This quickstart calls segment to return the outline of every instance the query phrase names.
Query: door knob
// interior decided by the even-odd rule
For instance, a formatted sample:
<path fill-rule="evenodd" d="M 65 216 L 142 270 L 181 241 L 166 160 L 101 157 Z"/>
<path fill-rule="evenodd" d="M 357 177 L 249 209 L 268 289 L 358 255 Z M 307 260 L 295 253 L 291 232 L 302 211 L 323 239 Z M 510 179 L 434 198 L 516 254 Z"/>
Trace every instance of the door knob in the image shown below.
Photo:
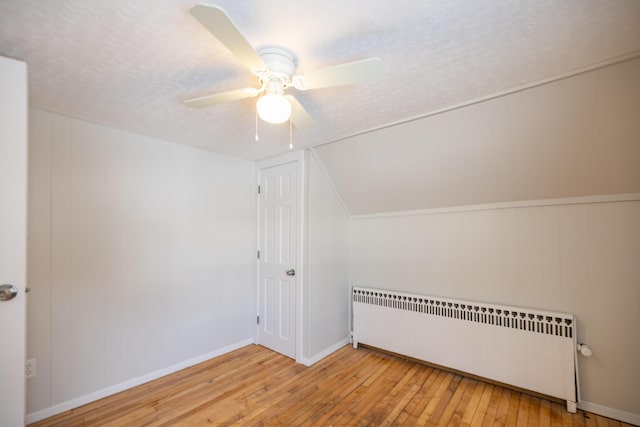
<path fill-rule="evenodd" d="M 0 301 L 7 301 L 12 299 L 17 295 L 18 291 L 18 290 L 15 286 L 8 284 L 2 284 L 4 285 L 0 285 Z"/>
<path fill-rule="evenodd" d="M 289 269 L 291 270 L 286 271 L 286 274 L 289 276 L 295 276 L 295 270 L 293 269 Z"/>

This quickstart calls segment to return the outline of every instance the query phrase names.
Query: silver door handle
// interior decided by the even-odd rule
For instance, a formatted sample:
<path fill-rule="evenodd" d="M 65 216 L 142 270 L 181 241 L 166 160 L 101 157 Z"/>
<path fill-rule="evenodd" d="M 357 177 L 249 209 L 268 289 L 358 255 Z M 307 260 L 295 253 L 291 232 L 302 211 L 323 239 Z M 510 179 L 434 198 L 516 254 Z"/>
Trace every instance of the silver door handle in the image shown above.
<path fill-rule="evenodd" d="M 295 270 L 293 269 L 289 269 L 291 270 L 286 271 L 286 274 L 289 276 L 295 276 Z"/>
<path fill-rule="evenodd" d="M 4 285 L 0 285 L 0 301 L 7 301 L 12 299 L 17 295 L 18 291 L 18 290 L 15 286 L 8 284 L 2 284 Z"/>

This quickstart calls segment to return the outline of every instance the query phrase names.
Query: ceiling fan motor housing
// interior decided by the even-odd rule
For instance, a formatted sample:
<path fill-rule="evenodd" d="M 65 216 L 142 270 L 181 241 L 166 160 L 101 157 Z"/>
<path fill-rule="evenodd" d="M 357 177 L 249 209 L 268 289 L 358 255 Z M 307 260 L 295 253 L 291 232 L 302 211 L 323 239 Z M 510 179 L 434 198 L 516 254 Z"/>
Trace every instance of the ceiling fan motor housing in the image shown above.
<path fill-rule="evenodd" d="M 258 51 L 259 54 L 266 66 L 268 70 L 256 70 L 255 73 L 261 80 L 266 81 L 272 80 L 275 78 L 281 79 L 284 86 L 288 86 L 294 74 L 297 64 L 297 60 L 294 54 L 287 50 L 279 47 L 265 47 Z"/>

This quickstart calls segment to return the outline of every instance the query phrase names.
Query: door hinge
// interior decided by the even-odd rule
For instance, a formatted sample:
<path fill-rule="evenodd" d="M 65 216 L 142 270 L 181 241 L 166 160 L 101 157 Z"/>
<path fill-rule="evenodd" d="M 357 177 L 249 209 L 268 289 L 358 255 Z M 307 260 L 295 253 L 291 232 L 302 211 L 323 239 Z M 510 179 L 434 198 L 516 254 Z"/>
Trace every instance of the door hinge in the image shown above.
<path fill-rule="evenodd" d="M 259 326 L 260 319 L 259 315 L 258 317 L 257 315 L 257 323 Z"/>
<path fill-rule="evenodd" d="M 261 188 L 259 184 L 258 186 L 258 194 L 262 193 L 261 192 Z"/>
<path fill-rule="evenodd" d="M 260 252 L 258 249 L 257 254 L 257 259 L 260 259 Z"/>

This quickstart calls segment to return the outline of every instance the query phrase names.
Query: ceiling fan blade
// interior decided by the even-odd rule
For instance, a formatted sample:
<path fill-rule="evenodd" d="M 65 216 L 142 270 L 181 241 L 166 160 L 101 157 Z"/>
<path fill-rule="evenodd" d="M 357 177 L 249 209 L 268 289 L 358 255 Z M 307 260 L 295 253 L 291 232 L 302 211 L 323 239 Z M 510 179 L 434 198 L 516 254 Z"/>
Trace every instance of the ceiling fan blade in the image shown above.
<path fill-rule="evenodd" d="M 210 32 L 232 53 L 243 63 L 251 68 L 259 69 L 266 68 L 265 64 L 260 56 L 245 38 L 231 19 L 224 10 L 218 7 L 199 4 L 190 9 L 191 14 Z"/>
<path fill-rule="evenodd" d="M 296 128 L 300 130 L 304 130 L 309 129 L 315 127 L 316 123 L 313 119 L 305 109 L 299 102 L 296 98 L 291 95 L 285 95 L 285 97 L 290 103 L 292 108 L 291 113 L 291 120 L 293 124 Z"/>
<path fill-rule="evenodd" d="M 245 88 L 236 90 L 228 91 L 211 95 L 204 96 L 183 101 L 186 105 L 193 108 L 201 108 L 213 105 L 257 96 L 260 92 L 260 90 L 255 88 Z"/>
<path fill-rule="evenodd" d="M 300 90 L 304 90 L 369 82 L 376 80 L 382 76 L 383 70 L 383 64 L 381 58 L 370 58 L 362 60 L 329 67 L 294 77 L 293 82 L 294 87 Z"/>

